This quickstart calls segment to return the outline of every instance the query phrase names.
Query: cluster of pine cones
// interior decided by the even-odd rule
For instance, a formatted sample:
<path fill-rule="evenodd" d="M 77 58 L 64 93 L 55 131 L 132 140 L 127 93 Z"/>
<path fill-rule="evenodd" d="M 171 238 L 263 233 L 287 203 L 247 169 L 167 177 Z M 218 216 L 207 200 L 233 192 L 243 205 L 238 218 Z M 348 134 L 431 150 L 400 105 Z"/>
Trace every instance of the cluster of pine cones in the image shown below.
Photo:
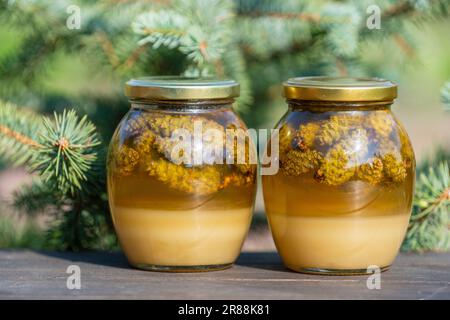
<path fill-rule="evenodd" d="M 396 129 L 397 125 L 391 115 L 385 111 L 380 110 L 364 114 L 351 112 L 340 114 L 334 114 L 327 118 L 300 124 L 298 128 L 293 128 L 287 123 L 282 125 L 279 129 L 279 151 L 280 167 L 284 175 L 295 176 L 311 173 L 315 179 L 321 183 L 333 186 L 340 185 L 351 180 L 361 180 L 374 185 L 382 183 L 402 183 L 406 178 L 408 170 L 412 165 L 414 160 L 413 151 L 405 132 Z"/>
<path fill-rule="evenodd" d="M 116 148 L 112 150 L 110 158 L 113 159 L 114 165 L 113 171 L 120 176 L 132 175 L 140 164 L 144 167 L 147 174 L 177 190 L 200 195 L 207 195 L 218 191 L 230 185 L 238 186 L 255 183 L 256 165 L 250 164 L 249 156 L 252 151 L 248 143 L 245 144 L 246 152 L 245 163 L 237 163 L 237 143 L 227 143 L 227 136 L 224 127 L 215 121 L 200 116 L 141 113 L 134 117 L 132 116 L 124 122 L 124 128 L 120 128 L 129 138 L 123 144 L 115 143 Z M 203 133 L 210 129 L 223 131 L 223 139 L 207 139 L 202 141 L 203 145 L 208 144 L 220 144 L 219 147 L 225 148 L 224 157 L 231 155 L 233 165 L 223 159 L 224 164 L 214 164 L 214 159 L 195 165 L 187 165 L 174 161 L 173 152 L 176 142 L 171 138 L 173 131 L 181 129 L 194 134 L 194 122 L 201 122 Z"/>

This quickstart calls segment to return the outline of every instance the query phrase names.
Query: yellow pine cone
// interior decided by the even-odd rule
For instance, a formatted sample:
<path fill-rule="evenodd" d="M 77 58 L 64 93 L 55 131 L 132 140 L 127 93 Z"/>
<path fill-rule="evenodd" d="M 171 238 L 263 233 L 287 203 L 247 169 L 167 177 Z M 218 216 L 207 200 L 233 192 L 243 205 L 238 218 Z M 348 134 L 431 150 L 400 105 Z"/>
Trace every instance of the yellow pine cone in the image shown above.
<path fill-rule="evenodd" d="M 318 152 L 314 150 L 308 150 L 304 152 L 296 150 L 290 150 L 286 155 L 282 163 L 281 167 L 283 172 L 287 175 L 296 176 L 316 170 L 320 165 L 323 159 L 322 155 Z"/>
<path fill-rule="evenodd" d="M 362 118 L 358 115 L 353 115 L 346 114 L 342 115 L 335 115 L 331 116 L 329 120 L 324 122 L 320 130 L 317 135 L 317 139 L 320 145 L 330 145 L 347 135 L 348 131 L 356 127 L 360 127 L 362 123 Z"/>
<path fill-rule="evenodd" d="M 138 152 L 142 155 L 146 154 L 151 152 L 156 136 L 155 135 L 152 131 L 147 129 L 138 136 L 135 141 L 135 147 Z"/>
<path fill-rule="evenodd" d="M 373 185 L 380 183 L 383 178 L 383 163 L 381 159 L 376 157 L 371 163 L 366 163 L 359 166 L 357 170 L 357 174 L 358 178 L 369 183 Z"/>
<path fill-rule="evenodd" d="M 227 142 L 225 152 L 225 156 L 233 154 L 233 165 L 241 174 L 240 176 L 244 175 L 244 178 L 253 181 L 253 177 L 255 173 L 256 169 L 256 164 L 250 163 L 250 159 L 256 159 L 256 155 L 254 153 L 254 147 L 251 141 L 245 141 L 244 148 L 245 156 L 244 154 L 244 159 L 239 158 L 237 153 L 240 152 L 238 146 L 236 139 L 231 143 Z"/>
<path fill-rule="evenodd" d="M 163 137 L 170 137 L 173 131 L 177 130 L 184 129 L 188 131 L 192 134 L 194 134 L 194 129 L 195 123 L 201 122 L 203 132 L 209 129 L 221 130 L 222 131 L 224 130 L 222 126 L 216 122 L 199 116 L 191 117 L 193 116 L 170 115 L 166 115 L 158 116 L 150 115 L 147 117 L 147 123 L 150 128 L 157 134 Z"/>
<path fill-rule="evenodd" d="M 406 169 L 405 165 L 402 160 L 397 160 L 397 158 L 392 154 L 388 154 L 383 157 L 383 161 L 384 173 L 386 177 L 394 182 L 399 183 L 404 181 L 406 177 Z"/>
<path fill-rule="evenodd" d="M 249 160 L 256 160 L 255 148 L 252 140 L 247 138 L 243 129 L 239 128 L 234 124 L 228 124 L 227 129 L 231 130 L 235 130 L 236 137 L 235 135 L 225 135 L 225 159 L 231 159 L 231 154 L 233 157 L 233 163 L 240 173 L 247 175 L 252 174 L 256 165 Z M 242 151 L 245 153 L 243 158 L 238 156 L 238 152 Z"/>
<path fill-rule="evenodd" d="M 298 132 L 297 131 L 298 147 L 302 150 L 304 150 L 312 148 L 314 146 L 314 142 L 317 135 L 320 129 L 320 125 L 315 122 L 311 122 L 303 125 L 300 125 Z"/>
<path fill-rule="evenodd" d="M 346 182 L 352 178 L 355 172 L 355 167 L 347 168 L 349 160 L 348 156 L 341 146 L 337 146 L 329 151 L 325 159 L 320 167 L 317 171 L 315 177 L 317 180 L 328 185 L 333 186 L 339 185 Z"/>
<path fill-rule="evenodd" d="M 377 141 L 381 141 L 387 138 L 392 133 L 395 123 L 388 112 L 380 110 L 370 112 L 366 119 L 365 123 L 366 127 L 374 130 L 377 136 Z"/>
<path fill-rule="evenodd" d="M 117 172 L 123 175 L 129 175 L 137 164 L 140 159 L 147 168 L 149 175 L 154 176 L 160 181 L 177 190 L 201 195 L 213 193 L 231 184 L 237 186 L 253 182 L 256 169 L 255 165 L 249 163 L 249 152 L 253 152 L 250 148 L 248 141 L 245 145 L 246 152 L 245 163 L 236 165 L 237 156 L 235 151 L 235 165 L 236 171 L 223 176 L 222 172 L 226 166 L 214 165 L 207 165 L 192 167 L 187 167 L 182 164 L 174 164 L 171 150 L 180 142 L 171 140 L 172 132 L 177 129 L 185 129 L 194 134 L 194 121 L 201 121 L 203 133 L 209 129 L 220 130 L 223 134 L 223 139 L 215 140 L 213 135 L 209 137 L 203 136 L 202 144 L 214 145 L 220 143 L 220 148 L 224 148 L 226 136 L 224 128 L 216 122 L 202 117 L 189 117 L 174 115 L 163 115 L 154 117 L 148 116 L 137 118 L 130 122 L 129 130 L 134 130 L 133 133 L 138 133 L 134 143 L 134 149 L 125 146 L 117 156 Z M 236 151 L 237 145 L 230 144 Z M 138 120 L 144 118 L 145 121 Z M 223 150 L 227 152 L 232 150 Z"/>
<path fill-rule="evenodd" d="M 182 165 L 178 165 L 162 158 L 157 159 L 152 159 L 147 162 L 147 170 L 150 176 L 155 176 L 160 181 L 177 190 L 199 195 L 207 195 L 215 192 L 222 188 L 222 179 L 220 169 L 214 166 L 210 166 L 187 168 Z"/>
<path fill-rule="evenodd" d="M 236 137 L 235 135 L 227 135 L 225 132 L 225 159 L 231 159 L 231 154 L 233 157 L 233 166 L 237 169 L 240 174 L 233 174 L 229 177 L 229 181 L 234 181 L 234 185 L 240 185 L 252 182 L 255 174 L 256 168 L 256 164 L 251 164 L 249 159 L 256 160 L 256 158 L 253 141 L 251 139 L 247 139 L 245 135 L 245 131 L 234 124 L 228 124 L 227 129 L 231 130 L 235 130 Z M 244 159 L 238 156 L 238 152 L 242 151 L 246 152 L 244 153 Z M 242 145 L 238 145 L 238 143 L 244 145 L 242 149 Z"/>
<path fill-rule="evenodd" d="M 158 151 L 159 153 L 164 155 L 167 159 L 172 160 L 172 156 L 171 153 L 174 147 L 179 142 L 173 141 L 169 138 L 164 138 L 158 135 L 155 135 L 150 129 L 146 129 L 136 138 L 135 143 L 135 147 L 138 152 L 143 156 L 151 153 L 154 151 Z M 178 156 L 180 157 L 183 155 L 181 154 Z"/>
<path fill-rule="evenodd" d="M 124 145 L 122 145 L 115 156 L 116 162 L 116 167 L 119 174 L 124 175 L 130 175 L 139 161 L 140 156 L 138 152 L 132 148 L 130 148 Z"/>
<path fill-rule="evenodd" d="M 124 129 L 127 133 L 136 134 L 140 133 L 143 130 L 147 128 L 147 119 L 145 116 L 141 116 L 141 114 L 136 117 L 133 117 L 126 120 L 126 124 L 124 128 Z"/>
<path fill-rule="evenodd" d="M 336 121 L 337 121 L 342 125 L 349 128 L 349 129 L 353 129 L 358 128 L 362 126 L 364 121 L 364 115 L 358 112 L 348 112 L 350 113 L 345 113 L 337 115 L 330 117 L 332 118 Z"/>

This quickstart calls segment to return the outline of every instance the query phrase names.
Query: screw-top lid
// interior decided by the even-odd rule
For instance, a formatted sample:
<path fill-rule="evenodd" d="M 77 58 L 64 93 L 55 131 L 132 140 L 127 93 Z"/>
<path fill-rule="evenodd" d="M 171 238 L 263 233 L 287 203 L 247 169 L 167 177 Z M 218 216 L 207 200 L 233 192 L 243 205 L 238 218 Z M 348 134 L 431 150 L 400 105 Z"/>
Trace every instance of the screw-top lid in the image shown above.
<path fill-rule="evenodd" d="M 131 99 L 166 100 L 202 100 L 235 98 L 239 96 L 240 90 L 240 86 L 236 81 L 229 79 L 199 78 L 195 78 L 172 76 L 160 76 L 156 77 L 144 77 L 129 80 L 126 84 L 125 89 L 125 95 Z"/>
<path fill-rule="evenodd" d="M 397 85 L 391 81 L 377 78 L 363 78 L 341 77 L 333 77 L 315 76 L 313 77 L 304 77 L 292 78 L 283 83 L 284 89 L 284 96 L 289 99 L 298 100 L 336 101 L 391 101 L 397 97 Z"/>

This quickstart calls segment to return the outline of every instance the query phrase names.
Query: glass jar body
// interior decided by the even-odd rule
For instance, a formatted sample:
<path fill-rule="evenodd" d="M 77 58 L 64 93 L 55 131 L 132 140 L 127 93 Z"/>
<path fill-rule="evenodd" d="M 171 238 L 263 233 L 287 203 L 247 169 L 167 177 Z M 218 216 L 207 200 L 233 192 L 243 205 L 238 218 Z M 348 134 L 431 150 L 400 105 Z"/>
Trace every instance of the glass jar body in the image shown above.
<path fill-rule="evenodd" d="M 279 130 L 279 160 L 280 168 L 277 174 L 262 176 L 265 206 L 274 241 L 285 264 L 290 269 L 301 272 L 328 274 L 354 274 L 367 273 L 370 266 L 378 266 L 382 271 L 389 267 L 397 254 L 407 228 L 411 210 L 415 177 L 415 162 L 412 147 L 406 132 L 390 110 L 390 105 L 312 102 L 291 102 L 288 111 L 277 126 Z"/>
<path fill-rule="evenodd" d="M 209 140 L 201 136 L 195 141 L 194 130 L 199 130 L 202 135 L 209 129 L 221 131 L 230 128 L 246 130 L 245 126 L 231 108 L 231 104 L 207 105 L 185 103 L 169 106 L 156 103 L 149 104 L 135 103 L 119 125 L 110 144 L 108 159 L 108 192 L 112 217 L 120 243 L 130 263 L 139 268 L 162 271 L 200 271 L 224 269 L 230 266 L 238 256 L 250 224 L 256 189 L 256 165 L 246 164 L 239 165 L 226 163 L 227 152 L 223 153 L 223 161 L 212 162 L 202 158 L 196 162 L 189 162 L 186 151 L 172 153 L 178 142 L 173 136 L 177 130 L 184 134 L 192 152 Z M 173 158 L 174 154 L 182 160 Z"/>

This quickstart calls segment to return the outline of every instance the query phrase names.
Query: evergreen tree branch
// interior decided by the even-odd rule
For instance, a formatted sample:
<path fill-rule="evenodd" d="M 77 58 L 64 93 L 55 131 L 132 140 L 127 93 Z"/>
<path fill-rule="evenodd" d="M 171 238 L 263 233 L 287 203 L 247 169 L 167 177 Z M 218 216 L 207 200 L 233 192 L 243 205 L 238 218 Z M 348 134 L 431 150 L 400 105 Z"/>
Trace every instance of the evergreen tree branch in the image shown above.
<path fill-rule="evenodd" d="M 114 68 L 118 66 L 120 62 L 115 52 L 114 46 L 108 38 L 108 37 L 105 32 L 99 31 L 97 32 L 96 33 L 96 37 L 99 42 L 102 49 L 104 53 L 108 58 L 109 62 Z"/>
<path fill-rule="evenodd" d="M 143 44 L 145 45 L 140 46 L 134 50 L 119 67 L 120 68 L 126 70 L 128 70 L 132 68 L 136 63 L 141 55 L 147 50 L 147 44 Z"/>
<path fill-rule="evenodd" d="M 400 34 L 397 33 L 393 35 L 394 39 L 395 42 L 405 55 L 412 59 L 415 55 L 415 51 L 414 49 L 408 41 Z"/>
<path fill-rule="evenodd" d="M 406 236 L 402 246 L 402 251 L 418 251 L 418 252 L 430 250 L 437 251 L 446 251 L 450 249 L 450 176 L 448 162 L 442 162 L 436 167 L 429 167 L 426 172 L 420 173 L 416 188 L 412 214 Z"/>
<path fill-rule="evenodd" d="M 0 134 L 15 140 L 19 143 L 25 145 L 36 148 L 42 147 L 39 143 L 28 137 L 18 132 L 11 129 L 4 125 L 0 125 Z"/>
<path fill-rule="evenodd" d="M 41 179 L 35 179 L 30 185 L 26 185 L 17 190 L 13 194 L 13 202 L 12 204 L 15 209 L 20 212 L 25 212 L 29 215 L 33 215 L 38 213 L 49 212 L 49 208 L 52 207 L 53 208 L 59 206 L 55 201 L 54 192 L 47 185 L 43 183 Z"/>
<path fill-rule="evenodd" d="M 1 103 L 0 108 L 0 129 L 9 125 L 8 130 L 0 130 L 0 149 L 5 147 L 22 152 L 26 146 L 26 157 L 20 156 L 22 162 L 29 170 L 38 175 L 38 179 L 29 186 L 24 187 L 15 193 L 13 207 L 31 214 L 45 210 L 49 214 L 53 215 L 56 219 L 47 233 L 47 246 L 54 249 L 73 250 L 80 250 L 86 248 L 108 248 L 117 245 L 109 217 L 109 213 L 105 191 L 105 153 L 97 134 L 95 126 L 85 116 L 80 119 L 73 110 L 54 115 L 53 119 L 44 117 L 40 121 L 36 121 L 35 117 L 26 117 L 30 113 L 9 103 Z M 10 127 L 22 129 L 24 133 L 12 132 Z M 31 134 L 28 130 L 33 127 L 37 130 Z M 23 134 L 29 133 L 33 140 Z"/>
<path fill-rule="evenodd" d="M 94 125 L 88 121 L 86 116 L 80 119 L 76 115 L 75 111 L 70 111 L 65 111 L 60 115 L 55 114 L 53 121 L 48 118 L 44 118 L 44 131 L 40 136 L 41 143 L 43 147 L 39 149 L 39 160 L 32 166 L 41 173 L 46 182 L 54 182 L 57 188 L 63 192 L 67 192 L 75 194 L 88 186 L 83 186 L 84 182 L 93 181 L 88 177 L 92 173 L 90 170 L 98 157 L 98 152 L 96 149 L 100 144 Z"/>
<path fill-rule="evenodd" d="M 403 0 L 405 1 L 398 1 L 398 2 L 383 10 L 382 14 L 382 18 L 393 18 L 414 12 L 415 12 L 415 9 L 411 1 L 407 0 Z"/>
<path fill-rule="evenodd" d="M 306 22 L 319 23 L 322 18 L 320 14 L 316 13 L 293 12 L 262 12 L 255 11 L 251 12 L 240 13 L 239 15 L 244 17 L 257 18 L 268 17 L 277 19 L 288 20 L 297 20 Z"/>
<path fill-rule="evenodd" d="M 35 158 L 36 154 L 35 151 L 41 146 L 38 140 L 37 134 L 42 127 L 42 123 L 36 114 L 30 111 L 18 112 L 18 108 L 12 104 L 0 101 L 0 156 L 16 165 L 21 165 Z"/>
<path fill-rule="evenodd" d="M 253 48 L 245 44 L 241 44 L 240 46 L 243 52 L 246 56 L 246 60 L 249 60 L 253 62 L 274 61 L 279 61 L 285 57 L 294 55 L 300 52 L 306 51 L 307 49 L 312 47 L 316 45 L 321 41 L 321 36 L 325 35 L 325 32 L 321 32 L 305 40 L 291 43 L 290 46 L 281 50 L 275 50 L 271 52 L 269 56 L 260 57 L 254 54 Z"/>

